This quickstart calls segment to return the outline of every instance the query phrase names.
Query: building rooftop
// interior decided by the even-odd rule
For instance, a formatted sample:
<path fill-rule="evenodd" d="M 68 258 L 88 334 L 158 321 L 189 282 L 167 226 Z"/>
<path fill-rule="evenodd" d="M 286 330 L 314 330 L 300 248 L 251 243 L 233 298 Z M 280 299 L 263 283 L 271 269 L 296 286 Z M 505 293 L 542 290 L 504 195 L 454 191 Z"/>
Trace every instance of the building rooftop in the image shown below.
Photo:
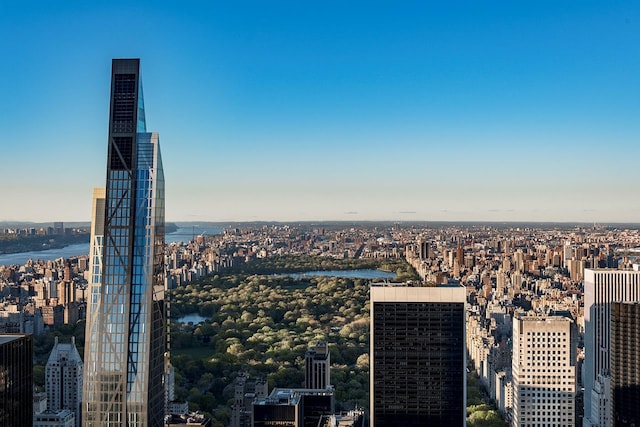
<path fill-rule="evenodd" d="M 82 366 L 82 360 L 79 354 L 75 345 L 75 337 L 71 337 L 71 343 L 62 343 L 58 341 L 58 337 L 56 335 L 54 346 L 49 356 L 47 364 L 56 362 L 60 360 L 60 359 L 64 359 L 75 362 Z"/>
<path fill-rule="evenodd" d="M 410 281 L 408 282 L 397 283 L 389 282 L 383 282 L 373 283 L 369 285 L 372 287 L 404 287 L 427 288 L 452 288 L 465 287 L 458 281 L 451 281 L 445 284 L 440 284 L 429 282 Z"/>
<path fill-rule="evenodd" d="M 573 322 L 573 319 L 571 317 L 562 315 L 537 315 L 533 316 L 527 313 L 520 313 L 520 315 L 516 314 L 515 318 L 522 321 L 529 322 L 557 322 L 561 321 L 568 322 Z"/>
<path fill-rule="evenodd" d="M 631 268 L 585 268 L 585 270 L 593 271 L 598 272 L 606 272 L 610 271 L 613 272 L 639 272 L 640 270 L 640 264 L 633 264 Z"/>
<path fill-rule="evenodd" d="M 297 404 L 302 396 L 332 396 L 334 392 L 333 388 L 323 389 L 325 390 L 317 389 L 293 388 L 274 388 L 268 397 L 254 401 L 254 405 L 277 405 L 279 404 L 284 405 Z"/>
<path fill-rule="evenodd" d="M 26 334 L 0 334 L 0 345 L 19 339 L 26 336 Z"/>

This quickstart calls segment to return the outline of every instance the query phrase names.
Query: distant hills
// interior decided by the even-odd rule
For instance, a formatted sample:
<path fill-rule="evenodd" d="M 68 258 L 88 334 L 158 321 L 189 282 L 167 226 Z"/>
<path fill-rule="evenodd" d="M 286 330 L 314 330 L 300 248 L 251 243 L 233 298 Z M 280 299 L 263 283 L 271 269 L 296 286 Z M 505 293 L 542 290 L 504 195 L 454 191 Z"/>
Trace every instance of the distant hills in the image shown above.
<path fill-rule="evenodd" d="M 179 221 L 166 223 L 166 233 L 175 232 L 178 228 L 199 227 L 234 228 L 251 227 L 258 227 L 266 225 L 295 225 L 331 227 L 333 226 L 342 227 L 346 225 L 355 225 L 389 227 L 395 225 L 410 226 L 431 226 L 435 227 L 448 226 L 489 226 L 497 228 L 546 228 L 569 229 L 578 227 L 591 229 L 596 228 L 640 228 L 640 222 L 611 223 L 563 222 L 557 222 L 521 221 L 517 222 L 499 221 L 411 221 L 393 220 L 383 221 L 342 220 L 340 221 Z M 7 228 L 25 228 L 30 227 L 41 228 L 52 227 L 54 222 L 5 221 L 0 221 L 0 229 Z M 65 228 L 82 228 L 90 226 L 90 222 L 76 222 L 63 222 Z"/>
<path fill-rule="evenodd" d="M 350 225 L 389 227 L 395 226 L 410 227 L 429 227 L 464 226 L 472 227 L 487 226 L 498 228 L 525 228 L 568 229 L 578 228 L 593 229 L 609 228 L 614 229 L 640 229 L 640 222 L 626 222 L 622 223 L 608 222 L 595 223 L 591 222 L 562 222 L 520 221 L 516 222 L 502 221 L 421 221 L 387 220 L 372 221 L 360 220 L 329 220 L 327 221 L 193 221 L 187 222 L 179 221 L 175 223 L 180 227 L 206 227 L 229 228 L 256 227 L 274 225 L 293 225 L 332 228 L 341 228 Z"/>
<path fill-rule="evenodd" d="M 55 222 L 40 222 L 18 221 L 0 221 L 0 229 L 7 228 L 27 228 L 34 227 L 39 229 L 40 228 L 52 227 Z M 81 228 L 90 226 L 90 222 L 63 222 L 65 228 Z"/>
<path fill-rule="evenodd" d="M 16 228 L 20 229 L 25 228 L 29 228 L 33 227 L 37 229 L 51 227 L 53 226 L 53 222 L 38 222 L 16 221 L 0 221 L 0 229 L 11 228 Z M 86 228 L 90 227 L 91 222 L 63 222 L 65 228 Z M 166 232 L 168 233 L 176 231 L 179 227 L 175 223 L 169 222 L 165 224 Z"/>

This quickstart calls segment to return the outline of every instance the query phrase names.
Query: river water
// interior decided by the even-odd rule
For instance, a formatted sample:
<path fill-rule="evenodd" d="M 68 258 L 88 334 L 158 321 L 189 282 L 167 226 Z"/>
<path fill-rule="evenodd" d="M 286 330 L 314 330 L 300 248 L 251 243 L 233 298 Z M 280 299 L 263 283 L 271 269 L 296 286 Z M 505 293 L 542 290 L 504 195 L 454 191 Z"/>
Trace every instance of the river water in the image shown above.
<path fill-rule="evenodd" d="M 39 251 L 32 251 L 0 255 L 0 265 L 21 265 L 27 262 L 29 259 L 46 261 L 77 256 L 88 255 L 89 251 L 89 243 L 79 243 L 56 249 L 50 249 Z M 173 233 L 166 234 L 165 239 L 166 244 L 180 241 L 187 242 L 191 240 L 193 236 L 203 234 L 206 236 L 216 235 L 222 233 L 223 229 L 214 227 L 180 227 Z"/>
<path fill-rule="evenodd" d="M 202 226 L 195 226 L 191 227 L 179 227 L 176 231 L 172 233 L 166 234 L 165 239 L 166 244 L 177 242 L 188 242 L 193 240 L 194 236 L 202 235 L 207 236 L 211 236 L 220 234 L 224 231 L 222 228 Z"/>
<path fill-rule="evenodd" d="M 54 260 L 62 257 L 67 258 L 80 255 L 85 255 L 89 253 L 89 243 L 80 243 L 67 246 L 63 248 L 42 250 L 43 251 L 32 251 L 0 255 L 0 265 L 11 265 L 16 264 L 21 265 L 25 263 L 30 259 L 37 260 Z"/>
<path fill-rule="evenodd" d="M 299 273 L 292 273 L 287 275 L 296 278 L 312 276 L 324 276 L 352 278 L 375 279 L 392 279 L 396 277 L 396 273 L 373 269 L 357 269 L 353 270 L 342 270 L 310 271 Z"/>

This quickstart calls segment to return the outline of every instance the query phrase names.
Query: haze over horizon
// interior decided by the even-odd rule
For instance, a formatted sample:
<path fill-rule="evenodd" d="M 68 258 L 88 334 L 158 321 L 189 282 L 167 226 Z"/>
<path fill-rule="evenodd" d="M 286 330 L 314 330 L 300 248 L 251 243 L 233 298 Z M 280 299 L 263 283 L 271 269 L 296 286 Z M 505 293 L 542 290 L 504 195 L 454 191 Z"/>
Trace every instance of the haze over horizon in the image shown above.
<path fill-rule="evenodd" d="M 290 2 L 190 2 L 184 5 L 149 2 L 9 1 L 0 2 L 0 50 L 8 65 L 0 69 L 0 199 L 0 221 L 90 221 L 92 188 L 105 185 L 111 58 L 140 56 L 148 130 L 159 132 L 167 185 L 166 221 L 363 221 L 639 222 L 640 86 L 640 4 L 636 2 L 495 2 L 475 4 L 464 2 Z"/>

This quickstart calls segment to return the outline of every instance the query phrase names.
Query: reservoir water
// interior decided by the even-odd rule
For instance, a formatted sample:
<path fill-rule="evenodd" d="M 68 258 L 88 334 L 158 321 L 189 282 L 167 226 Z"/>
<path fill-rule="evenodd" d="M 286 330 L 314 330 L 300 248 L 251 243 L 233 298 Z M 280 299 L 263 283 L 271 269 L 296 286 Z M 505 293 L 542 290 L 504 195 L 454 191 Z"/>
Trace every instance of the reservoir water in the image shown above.
<path fill-rule="evenodd" d="M 186 323 L 184 324 L 192 323 L 195 325 L 203 322 L 209 320 L 207 317 L 200 316 L 199 314 L 195 313 L 190 313 L 192 314 L 188 314 L 181 317 L 176 320 L 179 323 Z"/>
<path fill-rule="evenodd" d="M 355 270 L 337 270 L 315 271 L 310 271 L 299 273 L 292 273 L 287 275 L 296 278 L 314 276 L 323 276 L 340 277 L 351 278 L 374 279 L 392 279 L 396 277 L 396 273 L 373 269 L 357 269 Z"/>
<path fill-rule="evenodd" d="M 0 255 L 0 265 L 21 265 L 27 262 L 29 259 L 46 261 L 77 256 L 88 255 L 89 251 L 89 243 L 79 243 L 56 249 L 50 249 L 39 251 L 31 251 L 9 254 Z M 166 244 L 180 241 L 187 242 L 191 240 L 195 234 L 196 236 L 202 234 L 206 236 L 216 235 L 221 233 L 223 229 L 215 227 L 179 227 L 175 232 L 166 234 L 165 239 Z"/>

